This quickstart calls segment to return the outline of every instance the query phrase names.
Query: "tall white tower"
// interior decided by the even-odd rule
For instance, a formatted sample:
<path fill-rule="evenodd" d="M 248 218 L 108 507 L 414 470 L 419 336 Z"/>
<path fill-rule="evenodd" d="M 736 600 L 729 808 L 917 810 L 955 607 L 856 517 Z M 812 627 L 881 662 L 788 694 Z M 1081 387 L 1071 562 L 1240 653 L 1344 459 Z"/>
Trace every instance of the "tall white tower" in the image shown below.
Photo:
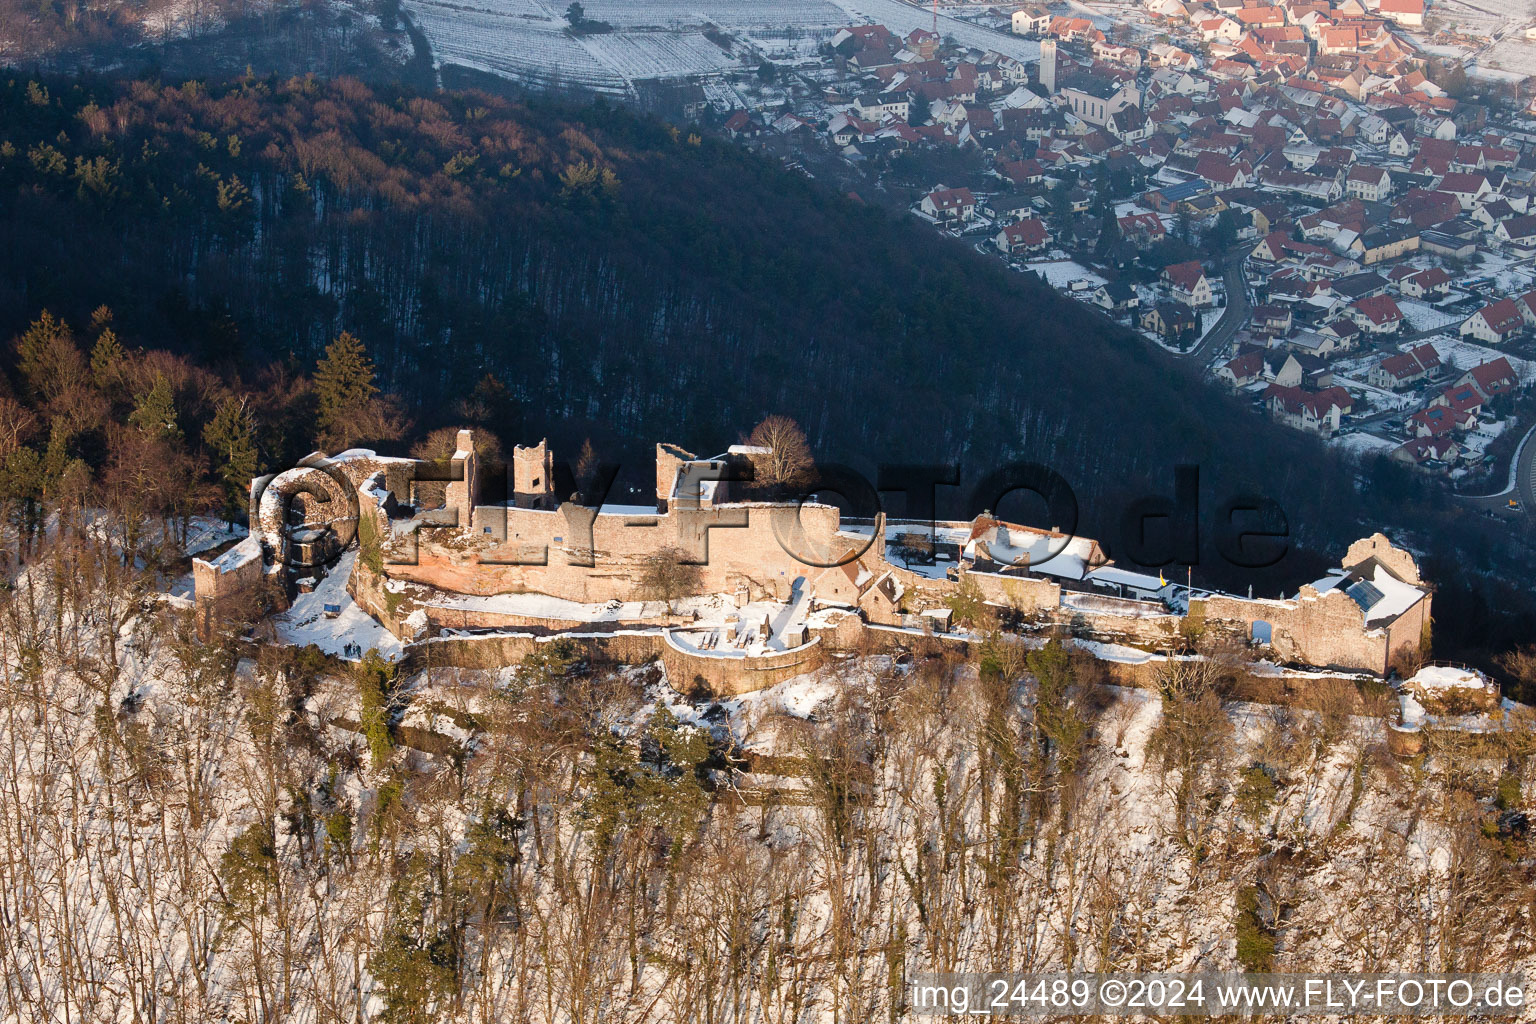
<path fill-rule="evenodd" d="M 1039 73 L 1039 81 L 1049 95 L 1054 95 L 1056 91 L 1057 42 L 1052 39 L 1042 40 Z"/>

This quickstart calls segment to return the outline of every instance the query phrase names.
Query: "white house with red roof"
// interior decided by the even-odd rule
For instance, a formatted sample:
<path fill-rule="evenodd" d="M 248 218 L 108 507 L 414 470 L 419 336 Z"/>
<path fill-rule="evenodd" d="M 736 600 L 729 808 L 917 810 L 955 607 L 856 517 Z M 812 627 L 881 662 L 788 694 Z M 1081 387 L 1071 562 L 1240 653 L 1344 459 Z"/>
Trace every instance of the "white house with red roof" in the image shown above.
<path fill-rule="evenodd" d="M 1278 262 L 1288 258 L 1305 258 L 1309 256 L 1327 256 L 1332 255 L 1323 247 L 1305 242 L 1299 242 L 1284 232 L 1276 231 L 1268 234 L 1258 244 L 1250 254 L 1250 258 L 1266 262 Z"/>
<path fill-rule="evenodd" d="M 1368 382 L 1375 386 L 1394 390 L 1398 390 L 1424 379 L 1436 371 L 1440 365 L 1439 353 L 1428 343 L 1417 346 L 1408 352 L 1395 354 L 1387 357 L 1369 371 Z"/>
<path fill-rule="evenodd" d="M 1225 17 L 1218 17 L 1199 20 L 1195 26 L 1203 42 L 1220 42 L 1235 43 L 1243 34 L 1242 26 L 1235 20 Z"/>
<path fill-rule="evenodd" d="M 1526 327 L 1526 321 L 1514 299 L 1504 298 L 1484 306 L 1461 324 L 1458 334 L 1462 337 L 1469 337 L 1489 343 L 1502 343 L 1508 341 Z"/>
<path fill-rule="evenodd" d="M 1455 196 L 1463 210 L 1467 210 L 1488 198 L 1494 191 L 1486 176 L 1480 173 L 1450 172 L 1442 177 L 1437 189 Z"/>
<path fill-rule="evenodd" d="M 1425 8 L 1424 0 L 1381 0 L 1377 10 L 1378 14 L 1399 24 L 1409 27 L 1422 27 L 1424 23 Z"/>
<path fill-rule="evenodd" d="M 1457 418 L 1458 422 L 1468 424 L 1467 429 L 1476 428 L 1478 415 L 1482 412 L 1485 400 L 1482 394 L 1470 384 L 1454 384 L 1446 388 L 1427 403 L 1426 409 L 1445 408 L 1451 411 Z"/>
<path fill-rule="evenodd" d="M 1350 169 L 1345 181 L 1345 187 L 1347 195 L 1369 201 L 1382 201 L 1391 194 L 1391 176 L 1385 168 L 1369 165 L 1358 164 Z"/>
<path fill-rule="evenodd" d="M 1356 300 L 1348 306 L 1350 316 L 1362 331 L 1371 334 L 1387 334 L 1397 332 L 1404 321 L 1403 314 L 1393 299 L 1386 295 L 1375 295 Z"/>
<path fill-rule="evenodd" d="M 1173 298 L 1196 308 L 1212 305 L 1214 299 L 1211 285 L 1200 262 L 1196 260 L 1165 266 L 1161 276 L 1168 284 Z"/>
<path fill-rule="evenodd" d="M 1512 392 L 1518 388 L 1520 383 L 1519 378 L 1505 357 L 1500 357 L 1471 368 L 1456 379 L 1456 386 L 1474 388 L 1486 402 Z"/>
<path fill-rule="evenodd" d="M 1391 459 L 1414 466 L 1424 468 L 1447 468 L 1460 457 L 1462 449 L 1450 436 L 1424 436 L 1412 438 L 1389 454 Z"/>
<path fill-rule="evenodd" d="M 1264 350 L 1255 348 L 1226 362 L 1215 371 L 1214 376 L 1236 390 L 1260 379 L 1265 369 Z"/>
<path fill-rule="evenodd" d="M 1246 161 L 1232 160 L 1212 152 L 1201 152 L 1194 169 L 1195 174 L 1212 185 L 1216 191 L 1246 187 L 1252 181 L 1253 169 Z"/>
<path fill-rule="evenodd" d="M 1132 214 L 1117 218 L 1118 227 L 1122 237 L 1143 245 L 1159 242 L 1166 237 L 1166 228 L 1161 218 L 1152 212 L 1142 214 Z"/>
<path fill-rule="evenodd" d="M 761 134 L 762 126 L 746 110 L 736 110 L 724 124 L 724 130 L 734 138 Z"/>
<path fill-rule="evenodd" d="M 1405 421 L 1405 431 L 1410 438 L 1421 437 L 1439 437 L 1448 435 L 1456 431 L 1469 431 L 1477 426 L 1476 416 L 1459 416 L 1450 408 L 1443 406 L 1433 406 L 1413 412 Z"/>
<path fill-rule="evenodd" d="M 1264 393 L 1264 400 L 1272 416 L 1286 425 L 1328 436 L 1338 432 L 1342 416 L 1352 412 L 1353 399 L 1343 387 L 1333 386 L 1318 392 L 1307 392 L 1300 388 L 1273 384 Z"/>
<path fill-rule="evenodd" d="M 998 249 L 1010 255 L 1021 253 L 1032 253 L 1045 250 L 1050 244 L 1050 237 L 1043 221 L 1037 218 L 1029 218 L 1006 226 L 1000 230 L 994 241 Z"/>
<path fill-rule="evenodd" d="M 1404 277 L 1399 283 L 1400 293 L 1407 297 L 1414 298 L 1431 298 L 1445 295 L 1452 280 L 1451 276 L 1441 267 L 1432 267 Z"/>
<path fill-rule="evenodd" d="M 941 186 L 925 196 L 919 205 L 919 209 L 928 216 L 941 221 L 972 221 L 976 215 L 976 201 L 969 189 L 964 187 L 952 189 Z"/>
<path fill-rule="evenodd" d="M 1525 215 L 1501 221 L 1493 230 L 1493 234 L 1496 239 L 1511 248 L 1523 251 L 1536 250 L 1536 215 Z"/>

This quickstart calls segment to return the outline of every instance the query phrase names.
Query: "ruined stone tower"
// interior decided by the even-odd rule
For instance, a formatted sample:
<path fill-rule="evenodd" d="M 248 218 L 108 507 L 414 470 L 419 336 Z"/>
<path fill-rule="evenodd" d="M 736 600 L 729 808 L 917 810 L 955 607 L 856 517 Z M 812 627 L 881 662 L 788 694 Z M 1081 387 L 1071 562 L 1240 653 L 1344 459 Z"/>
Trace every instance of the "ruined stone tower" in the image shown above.
<path fill-rule="evenodd" d="M 542 439 L 537 446 L 516 446 L 513 451 L 512 472 L 513 503 L 518 508 L 552 509 L 558 506 L 559 500 L 554 491 L 553 472 L 553 458 L 547 444 L 547 439 Z"/>

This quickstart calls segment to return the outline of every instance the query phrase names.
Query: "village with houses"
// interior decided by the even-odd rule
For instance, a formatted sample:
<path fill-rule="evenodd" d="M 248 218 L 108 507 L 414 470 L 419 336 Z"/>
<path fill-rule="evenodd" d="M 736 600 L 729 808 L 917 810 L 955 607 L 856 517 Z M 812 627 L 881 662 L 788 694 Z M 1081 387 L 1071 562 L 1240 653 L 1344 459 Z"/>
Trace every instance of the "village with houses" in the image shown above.
<path fill-rule="evenodd" d="M 1119 322 L 1280 423 L 1316 435 L 1354 457 L 1384 455 L 1472 494 L 1504 488 L 1534 419 L 1522 405 L 1536 370 L 1536 79 L 1522 74 L 1522 54 L 1536 55 L 1536 29 L 1457 6 L 1402 0 L 1288 2 L 1152 0 L 1144 5 L 944 6 L 945 20 L 901 34 L 880 24 L 847 25 L 826 37 L 817 53 L 773 69 L 775 80 L 713 107 L 726 133 L 812 176 L 837 175 L 859 199 L 898 207 Z M 946 33 L 958 17 L 1039 46 L 1034 61 Z M 1488 514 L 1517 514 L 1520 502 L 1512 498 Z"/>

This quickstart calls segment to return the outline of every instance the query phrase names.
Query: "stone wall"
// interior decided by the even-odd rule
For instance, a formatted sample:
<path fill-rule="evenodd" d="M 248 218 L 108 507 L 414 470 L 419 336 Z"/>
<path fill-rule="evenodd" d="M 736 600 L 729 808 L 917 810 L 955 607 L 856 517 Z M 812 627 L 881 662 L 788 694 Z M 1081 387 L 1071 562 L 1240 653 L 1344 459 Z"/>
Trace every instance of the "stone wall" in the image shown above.
<path fill-rule="evenodd" d="M 805 562 L 832 562 L 858 548 L 858 540 L 838 536 L 838 509 L 823 505 L 748 505 L 676 510 L 662 515 L 593 515 L 590 509 L 568 503 L 553 511 L 483 506 L 475 510 L 473 532 L 425 528 L 386 546 L 385 574 L 453 592 L 477 595 L 535 592 L 584 603 L 640 599 L 639 584 L 646 558 L 663 549 L 677 549 L 700 564 L 701 592 L 732 593 L 744 588 L 751 599 L 786 600 L 797 577 L 819 578 L 818 592 L 833 598 L 838 585 L 828 569 Z M 849 604 L 858 594 L 850 588 Z"/>
<path fill-rule="evenodd" d="M 263 582 L 264 574 L 258 538 L 248 536 L 226 552 L 230 559 L 221 557 L 210 560 L 193 558 L 194 595 L 198 629 L 206 634 L 223 621 L 248 621 L 258 613 L 267 595 Z M 238 548 L 246 557 L 234 554 Z"/>
<path fill-rule="evenodd" d="M 1344 568 L 1351 568 L 1373 558 L 1379 562 L 1400 579 L 1415 586 L 1422 586 L 1423 582 L 1416 563 L 1410 553 L 1393 545 L 1388 537 L 1378 532 L 1369 537 L 1358 540 L 1349 546 L 1341 563 Z"/>
<path fill-rule="evenodd" d="M 554 634 L 510 633 L 463 637 L 439 637 L 413 644 L 406 649 L 404 668 L 412 671 L 430 667 L 449 667 L 491 669 L 518 664 L 540 645 L 552 642 L 562 637 L 575 640 L 594 656 L 622 664 L 643 664 L 658 657 L 663 647 L 661 630 L 601 634 L 579 633 Z"/>
<path fill-rule="evenodd" d="M 664 634 L 661 657 L 672 686 L 683 693 L 706 692 L 715 697 L 727 697 L 770 687 L 795 676 L 811 672 L 820 667 L 825 660 L 819 637 L 793 650 L 762 656 L 734 656 L 723 653 L 695 652 L 682 649 Z"/>
<path fill-rule="evenodd" d="M 1297 600 L 1264 600 L 1222 596 L 1196 597 L 1191 607 L 1202 611 L 1207 625 L 1254 637 L 1254 623 L 1268 623 L 1270 634 L 1270 645 L 1279 659 L 1317 666 L 1364 670 L 1381 675 L 1387 674 L 1392 651 L 1388 629 L 1366 629 L 1364 612 L 1354 600 L 1338 589 L 1322 593 L 1305 586 Z M 1421 624 L 1428 600 L 1424 599 L 1406 616 Z M 1410 626 L 1415 646 L 1419 638 L 1417 624 Z"/>
<path fill-rule="evenodd" d="M 620 630 L 612 633 L 574 632 L 543 634 L 524 632 L 461 637 L 438 637 L 409 645 L 404 665 L 411 670 L 435 666 L 490 669 L 519 663 L 541 645 L 565 638 L 573 640 L 592 656 L 624 664 L 641 664 L 659 658 L 665 667 L 672 686 L 682 693 L 703 692 L 718 699 L 766 688 L 793 677 L 819 668 L 826 661 L 820 637 L 796 649 L 759 657 L 744 657 L 686 651 L 671 641 L 664 630 Z"/>
<path fill-rule="evenodd" d="M 428 605 L 423 609 L 434 634 L 443 629 L 498 629 L 517 630 L 540 634 L 574 631 L 599 632 L 611 632 L 633 629 L 651 629 L 687 625 L 692 621 L 688 617 L 672 614 L 666 614 L 647 619 L 593 621 L 582 619 L 568 619 L 456 608 L 447 608 Z"/>
<path fill-rule="evenodd" d="M 818 639 L 824 653 L 859 650 L 863 648 L 868 630 L 865 623 L 856 613 L 846 611 L 821 612 L 817 622 L 808 628 L 808 634 Z"/>
<path fill-rule="evenodd" d="M 1167 648 L 1177 640 L 1183 618 L 1175 614 L 1129 616 L 1110 610 L 1094 610 L 1063 606 L 1052 610 L 1046 619 L 1069 635 L 1077 638 L 1158 648 Z"/>
<path fill-rule="evenodd" d="M 1052 580 L 1036 577 L 1024 577 L 982 572 L 968 572 L 964 576 L 976 582 L 987 602 L 1013 608 L 1026 615 L 1031 615 L 1056 609 L 1060 605 L 1062 593 L 1060 585 Z"/>
<path fill-rule="evenodd" d="M 655 498 L 659 510 L 666 511 L 678 473 L 685 462 L 693 460 L 695 455 L 675 445 L 660 443 L 656 445 L 655 476 Z"/>

